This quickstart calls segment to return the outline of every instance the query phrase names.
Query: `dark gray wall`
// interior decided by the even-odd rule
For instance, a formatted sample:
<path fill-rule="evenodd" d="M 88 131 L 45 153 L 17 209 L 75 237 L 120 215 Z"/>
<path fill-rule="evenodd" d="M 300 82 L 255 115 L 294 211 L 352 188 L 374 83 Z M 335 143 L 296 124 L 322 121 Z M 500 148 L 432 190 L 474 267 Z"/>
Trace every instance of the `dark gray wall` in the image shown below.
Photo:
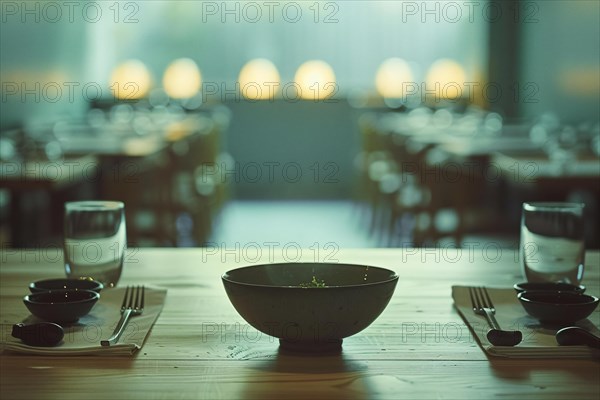
<path fill-rule="evenodd" d="M 43 2 L 11 2 L 17 9 L 16 14 L 6 13 L 3 6 L 2 22 L 0 26 L 0 75 L 2 96 L 0 100 L 0 129 L 18 126 L 33 120 L 46 120 L 62 115 L 81 115 L 87 105 L 81 89 L 86 80 L 84 71 L 87 58 L 86 37 L 86 22 L 79 18 L 74 18 L 72 23 L 68 22 L 68 17 L 65 13 L 57 22 L 51 22 L 55 15 L 44 14 Z M 73 91 L 73 95 L 69 96 L 69 89 L 64 82 L 76 82 L 81 85 Z M 30 9 L 35 11 L 30 14 L 22 13 L 20 8 L 26 5 Z M 18 88 L 18 93 L 12 94 L 15 83 Z M 33 92 L 24 95 L 22 89 Z M 40 12 L 35 12 L 37 4 Z"/>
<path fill-rule="evenodd" d="M 232 121 L 227 137 L 227 148 L 237 163 L 235 171 L 225 177 L 235 184 L 235 193 L 238 198 L 297 199 L 304 198 L 337 198 L 348 197 L 351 193 L 354 182 L 353 160 L 359 149 L 359 138 L 357 128 L 356 111 L 349 106 L 345 100 L 335 100 L 331 103 L 323 102 L 301 101 L 294 103 L 279 100 L 272 102 L 233 102 L 226 105 L 232 110 Z"/>
<path fill-rule="evenodd" d="M 521 85 L 530 84 L 529 89 L 521 92 L 520 105 L 524 117 L 534 118 L 547 111 L 556 112 L 563 122 L 574 123 L 585 121 L 597 122 L 600 116 L 600 1 L 577 0 L 569 1 L 560 0 L 556 1 L 523 1 L 523 6 L 521 36 Z"/>

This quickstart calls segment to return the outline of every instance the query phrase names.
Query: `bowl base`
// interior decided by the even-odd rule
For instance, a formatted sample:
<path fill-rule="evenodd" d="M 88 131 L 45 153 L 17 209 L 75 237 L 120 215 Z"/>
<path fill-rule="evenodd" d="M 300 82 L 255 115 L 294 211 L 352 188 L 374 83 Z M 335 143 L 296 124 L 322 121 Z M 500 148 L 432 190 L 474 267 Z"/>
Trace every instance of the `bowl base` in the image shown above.
<path fill-rule="evenodd" d="M 336 353 L 341 352 L 342 348 L 342 339 L 333 340 L 325 342 L 305 342 L 291 341 L 283 339 L 279 339 L 280 347 L 281 349 L 292 352 L 311 353 Z"/>

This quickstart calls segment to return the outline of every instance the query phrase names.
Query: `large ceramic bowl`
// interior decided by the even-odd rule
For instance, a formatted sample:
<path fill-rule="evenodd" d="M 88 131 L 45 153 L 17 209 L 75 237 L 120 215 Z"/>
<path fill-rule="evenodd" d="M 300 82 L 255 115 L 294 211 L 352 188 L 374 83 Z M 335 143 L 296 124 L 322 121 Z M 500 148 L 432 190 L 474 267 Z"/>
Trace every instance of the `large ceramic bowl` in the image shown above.
<path fill-rule="evenodd" d="M 32 314 L 44 320 L 52 322 L 65 323 L 75 322 L 81 317 L 89 313 L 100 297 L 99 293 L 89 290 L 54 290 L 31 294 L 24 297 L 23 302 Z"/>
<path fill-rule="evenodd" d="M 284 348 L 311 351 L 319 351 L 327 349 L 339 349 L 343 338 L 356 334 L 370 325 L 383 312 L 393 294 L 399 277 L 392 271 L 383 268 L 361 265 L 318 263 L 285 263 L 258 265 L 231 270 L 221 277 L 228 296 L 236 310 L 248 323 L 261 332 L 280 339 L 280 343 Z"/>

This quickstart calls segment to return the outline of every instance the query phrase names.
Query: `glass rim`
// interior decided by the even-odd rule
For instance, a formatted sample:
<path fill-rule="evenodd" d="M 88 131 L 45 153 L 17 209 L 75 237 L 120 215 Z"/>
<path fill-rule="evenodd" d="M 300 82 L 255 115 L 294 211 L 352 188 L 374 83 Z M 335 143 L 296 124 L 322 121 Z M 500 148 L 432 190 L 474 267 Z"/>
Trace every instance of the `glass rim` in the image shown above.
<path fill-rule="evenodd" d="M 523 202 L 523 210 L 530 211 L 581 211 L 585 207 L 585 203 L 569 202 Z"/>
<path fill-rule="evenodd" d="M 77 201 L 65 202 L 64 206 L 67 211 L 79 210 L 80 211 L 88 211 L 111 210 L 118 210 L 124 208 L 124 203 L 120 201 L 100 200 L 88 200 L 84 201 Z"/>

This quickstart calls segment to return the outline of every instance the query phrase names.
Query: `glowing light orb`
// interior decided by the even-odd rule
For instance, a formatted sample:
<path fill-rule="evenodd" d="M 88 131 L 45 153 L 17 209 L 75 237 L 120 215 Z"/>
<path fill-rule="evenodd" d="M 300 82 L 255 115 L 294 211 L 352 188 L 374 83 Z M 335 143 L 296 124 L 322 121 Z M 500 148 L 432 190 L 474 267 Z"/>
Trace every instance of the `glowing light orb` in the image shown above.
<path fill-rule="evenodd" d="M 463 94 L 466 81 L 466 74 L 462 66 L 454 60 L 448 59 L 439 59 L 431 65 L 426 76 L 426 86 L 428 92 L 435 92 L 437 98 L 442 99 L 456 99 L 462 96 Z"/>
<path fill-rule="evenodd" d="M 135 59 L 131 59 L 119 64 L 112 72 L 110 80 L 110 88 L 115 98 L 126 100 L 133 100 L 143 98 L 147 95 L 151 88 L 152 82 L 151 75 L 144 63 Z"/>
<path fill-rule="evenodd" d="M 319 60 L 313 60 L 303 63 L 296 72 L 294 80 L 299 91 L 299 96 L 304 99 L 320 100 L 328 98 L 334 95 L 337 90 L 336 79 L 335 74 L 330 65 L 323 61 Z"/>
<path fill-rule="evenodd" d="M 413 82 L 413 76 L 412 71 L 408 63 L 404 60 L 400 58 L 389 58 L 381 64 L 376 74 L 375 82 L 378 93 L 385 98 L 400 98 L 404 97 L 407 83 Z"/>
<path fill-rule="evenodd" d="M 200 70 L 194 61 L 188 58 L 181 58 L 175 60 L 169 64 L 164 73 L 163 78 L 163 87 L 168 96 L 175 99 L 184 99 L 191 98 L 200 91 L 202 81 Z"/>
<path fill-rule="evenodd" d="M 266 100 L 274 98 L 279 89 L 280 83 L 280 75 L 275 65 L 269 59 L 259 58 L 250 61 L 244 65 L 240 72 L 238 80 L 240 85 L 240 89 L 243 96 L 248 99 L 255 100 Z"/>

